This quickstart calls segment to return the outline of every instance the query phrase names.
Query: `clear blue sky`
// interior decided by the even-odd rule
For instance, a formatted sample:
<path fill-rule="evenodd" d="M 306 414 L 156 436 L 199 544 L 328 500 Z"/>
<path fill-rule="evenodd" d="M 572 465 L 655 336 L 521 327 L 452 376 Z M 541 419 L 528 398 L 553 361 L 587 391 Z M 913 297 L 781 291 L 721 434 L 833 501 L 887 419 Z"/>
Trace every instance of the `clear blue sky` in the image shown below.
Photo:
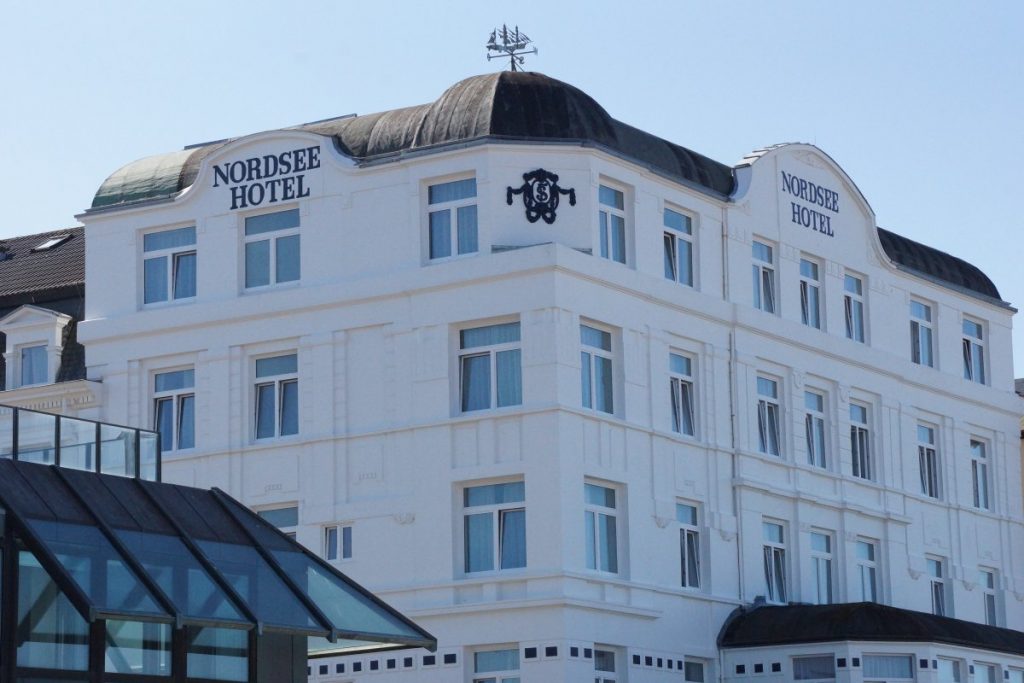
<path fill-rule="evenodd" d="M 3 208 L 0 237 L 72 226 L 105 176 L 128 161 L 195 143 L 281 127 L 352 112 L 365 113 L 431 101 L 456 80 L 501 67 L 486 61 L 483 45 L 492 26 L 515 22 L 534 39 L 541 53 L 529 59 L 528 67 L 573 84 L 595 97 L 614 117 L 724 162 L 733 163 L 753 148 L 784 141 L 811 142 L 826 151 L 850 174 L 873 206 L 880 225 L 964 258 L 985 270 L 1009 302 L 1024 307 L 1024 222 L 1013 168 L 1024 158 L 1024 2 L 775 2 L 743 0 L 724 2 L 417 2 L 272 2 L 250 1 L 105 2 L 0 0 L 0 198 Z M 1016 333 L 1016 375 L 1024 375 L 1024 333 Z"/>

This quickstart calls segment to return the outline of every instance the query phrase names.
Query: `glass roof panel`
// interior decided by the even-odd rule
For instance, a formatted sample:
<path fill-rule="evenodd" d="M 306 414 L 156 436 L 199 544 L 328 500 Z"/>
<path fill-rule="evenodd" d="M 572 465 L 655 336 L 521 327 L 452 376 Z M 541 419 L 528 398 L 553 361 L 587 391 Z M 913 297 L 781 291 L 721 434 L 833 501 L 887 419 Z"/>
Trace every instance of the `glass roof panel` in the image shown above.
<path fill-rule="evenodd" d="M 99 529 L 91 526 L 34 519 L 29 519 L 28 523 L 95 607 L 103 612 L 120 614 L 169 617 L 159 606 L 154 597 Z"/>
<path fill-rule="evenodd" d="M 237 609 L 228 597 L 179 538 L 167 535 L 119 529 L 114 532 L 186 618 L 234 621 L 244 624 L 250 623 Z"/>

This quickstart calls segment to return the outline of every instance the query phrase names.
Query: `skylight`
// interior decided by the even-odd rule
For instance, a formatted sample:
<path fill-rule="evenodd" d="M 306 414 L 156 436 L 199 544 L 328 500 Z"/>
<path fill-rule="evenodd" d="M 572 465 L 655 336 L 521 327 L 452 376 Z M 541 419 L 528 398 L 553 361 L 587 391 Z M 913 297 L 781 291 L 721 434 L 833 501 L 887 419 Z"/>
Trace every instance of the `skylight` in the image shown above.
<path fill-rule="evenodd" d="M 69 234 L 62 234 L 64 235 L 59 235 L 49 238 L 45 241 L 32 249 L 31 252 L 38 252 L 51 249 L 67 241 L 72 236 Z"/>

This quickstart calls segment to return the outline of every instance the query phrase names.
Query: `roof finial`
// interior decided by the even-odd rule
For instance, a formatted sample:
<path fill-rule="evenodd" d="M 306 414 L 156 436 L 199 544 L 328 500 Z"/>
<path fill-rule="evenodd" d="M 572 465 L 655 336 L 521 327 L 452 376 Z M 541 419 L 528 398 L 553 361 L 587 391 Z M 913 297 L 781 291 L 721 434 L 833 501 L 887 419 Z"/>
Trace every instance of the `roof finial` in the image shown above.
<path fill-rule="evenodd" d="M 527 45 L 533 42 L 525 34 L 520 32 L 517 25 L 511 32 L 504 23 L 500 29 L 495 28 L 492 32 L 486 46 L 489 53 L 487 57 L 489 61 L 494 58 L 503 58 L 507 56 L 510 60 L 511 71 L 515 72 L 525 63 L 522 55 L 539 53 L 537 49 L 526 50 Z M 499 54 L 489 54 L 495 51 Z"/>

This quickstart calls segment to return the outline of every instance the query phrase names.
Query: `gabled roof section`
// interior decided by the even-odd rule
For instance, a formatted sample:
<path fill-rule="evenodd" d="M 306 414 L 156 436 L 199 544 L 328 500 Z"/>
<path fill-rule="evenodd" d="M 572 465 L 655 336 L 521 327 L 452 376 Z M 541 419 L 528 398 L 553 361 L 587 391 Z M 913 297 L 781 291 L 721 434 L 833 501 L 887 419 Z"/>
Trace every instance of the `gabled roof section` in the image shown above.
<path fill-rule="evenodd" d="M 66 297 L 69 291 L 84 286 L 84 227 L 75 227 L 60 230 L 0 240 L 0 309 L 25 304 Z M 53 247 L 39 251 L 34 250 L 49 240 L 65 235 L 70 237 Z"/>
<path fill-rule="evenodd" d="M 851 641 L 862 642 L 909 642 L 942 643 L 1024 656 L 1024 633 L 1017 631 L 868 602 L 821 605 L 756 606 L 737 608 L 726 621 L 718 638 L 719 648 L 761 647 L 810 643 Z"/>

